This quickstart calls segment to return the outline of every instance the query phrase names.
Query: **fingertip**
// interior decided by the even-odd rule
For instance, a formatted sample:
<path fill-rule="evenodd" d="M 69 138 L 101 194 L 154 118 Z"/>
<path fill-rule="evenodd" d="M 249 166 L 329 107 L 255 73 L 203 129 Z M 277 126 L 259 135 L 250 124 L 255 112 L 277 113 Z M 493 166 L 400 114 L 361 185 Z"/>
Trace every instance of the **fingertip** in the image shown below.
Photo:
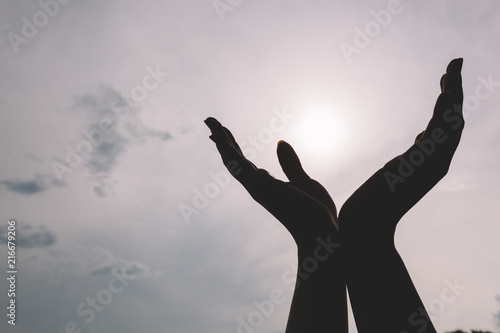
<path fill-rule="evenodd" d="M 441 81 L 441 92 L 454 92 L 456 93 L 461 91 L 462 81 L 461 75 L 461 71 L 463 63 L 463 58 L 456 58 L 451 61 L 447 67 L 446 74 L 442 76 Z"/>
<path fill-rule="evenodd" d="M 463 64 L 463 58 L 456 58 L 451 61 L 447 67 L 446 72 L 448 73 L 454 71 L 461 72 L 461 71 Z"/>
<path fill-rule="evenodd" d="M 300 161 L 295 151 L 292 146 L 283 140 L 279 140 L 277 147 L 277 153 L 279 162 L 285 174 L 291 182 L 292 181 L 300 179 L 309 178 L 303 169 Z"/>
<path fill-rule="evenodd" d="M 205 119 L 204 122 L 209 129 L 213 132 L 215 122 L 218 121 L 215 118 L 209 117 Z"/>
<path fill-rule="evenodd" d="M 208 118 L 207 118 L 205 122 L 212 132 L 213 133 L 217 133 L 221 135 L 224 133 L 224 130 L 222 125 L 217 119 L 210 117 Z"/>
<path fill-rule="evenodd" d="M 277 144 L 277 149 L 281 149 L 280 150 L 284 149 L 291 148 L 291 147 L 287 142 L 283 140 L 279 140 Z"/>
<path fill-rule="evenodd" d="M 290 160 L 298 160 L 298 157 L 295 151 L 291 145 L 285 141 L 284 140 L 280 140 L 277 145 L 277 148 L 278 158 L 281 159 L 289 161 Z"/>
<path fill-rule="evenodd" d="M 207 117 L 204 121 L 204 123 L 208 125 L 209 123 L 217 119 L 213 118 L 214 117 Z"/>

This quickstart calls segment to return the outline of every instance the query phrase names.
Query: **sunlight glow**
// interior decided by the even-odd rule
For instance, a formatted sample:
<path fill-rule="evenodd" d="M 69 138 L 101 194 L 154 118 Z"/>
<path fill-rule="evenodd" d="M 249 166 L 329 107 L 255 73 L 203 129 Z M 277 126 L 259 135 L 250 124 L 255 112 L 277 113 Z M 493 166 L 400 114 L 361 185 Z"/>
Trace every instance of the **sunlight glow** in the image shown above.
<path fill-rule="evenodd" d="M 316 153 L 324 153 L 339 149 L 343 143 L 343 127 L 341 123 L 341 119 L 331 110 L 327 108 L 311 108 L 299 119 L 298 136 L 302 145 L 307 149 Z"/>

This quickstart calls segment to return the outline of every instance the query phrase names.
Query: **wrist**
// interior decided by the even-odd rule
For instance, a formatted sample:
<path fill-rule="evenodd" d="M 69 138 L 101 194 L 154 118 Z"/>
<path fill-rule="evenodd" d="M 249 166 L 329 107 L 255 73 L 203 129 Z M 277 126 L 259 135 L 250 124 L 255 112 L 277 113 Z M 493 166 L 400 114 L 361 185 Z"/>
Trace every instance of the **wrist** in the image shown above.
<path fill-rule="evenodd" d="M 332 233 L 327 234 L 319 235 L 310 241 L 297 244 L 298 250 L 299 265 L 308 265 L 312 266 L 324 262 L 329 261 L 339 256 L 338 253 L 341 245 L 338 236 Z"/>

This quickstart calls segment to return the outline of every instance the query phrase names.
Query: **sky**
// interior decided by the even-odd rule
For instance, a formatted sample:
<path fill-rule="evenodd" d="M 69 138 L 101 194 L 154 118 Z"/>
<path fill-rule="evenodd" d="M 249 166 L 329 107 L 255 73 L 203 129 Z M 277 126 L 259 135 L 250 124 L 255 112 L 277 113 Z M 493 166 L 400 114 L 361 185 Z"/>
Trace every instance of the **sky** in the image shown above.
<path fill-rule="evenodd" d="M 249 159 L 278 178 L 285 179 L 276 156 L 276 143 L 282 138 L 294 146 L 307 172 L 327 188 L 339 209 L 358 186 L 386 162 L 407 149 L 426 126 L 439 92 L 439 80 L 451 58 L 463 57 L 464 112 L 466 120 L 463 136 L 447 176 L 401 219 L 396 232 L 396 244 L 438 332 L 477 329 L 500 331 L 500 209 L 499 203 L 500 129 L 500 1 L 452 1 L 202 0 L 134 1 L 2 0 L 0 8 L 0 271 L 8 276 L 8 228 L 16 230 L 15 298 L 8 296 L 10 281 L 1 278 L 2 332 L 215 333 L 284 333 L 292 294 L 297 263 L 295 242 L 281 224 L 250 198 L 241 185 L 227 174 L 203 120 L 212 115 L 231 130 Z M 8 323 L 7 308 L 11 299 L 16 299 L 15 326 Z M 357 332 L 350 313 L 350 332 Z"/>

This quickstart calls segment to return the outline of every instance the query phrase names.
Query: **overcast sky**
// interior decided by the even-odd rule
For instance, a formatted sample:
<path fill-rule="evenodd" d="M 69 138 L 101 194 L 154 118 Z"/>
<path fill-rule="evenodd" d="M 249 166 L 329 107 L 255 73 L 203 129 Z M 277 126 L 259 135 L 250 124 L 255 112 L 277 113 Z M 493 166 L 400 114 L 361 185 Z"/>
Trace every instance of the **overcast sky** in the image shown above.
<path fill-rule="evenodd" d="M 276 0 L 62 1 L 0 1 L 0 192 L 0 270 L 7 275 L 6 221 L 17 220 L 17 315 L 15 328 L 6 323 L 7 280 L 0 279 L 2 309 L 1 332 L 78 332 L 185 333 L 284 332 L 291 299 L 297 252 L 291 236 L 226 173 L 203 120 L 212 115 L 228 126 L 253 162 L 284 180 L 275 153 L 277 140 L 285 139 L 295 147 L 308 174 L 326 186 L 339 209 L 352 192 L 387 161 L 407 149 L 426 125 L 439 91 L 439 80 L 451 58 L 463 57 L 466 127 L 448 175 L 400 221 L 396 236 L 397 246 L 439 333 L 456 329 L 500 330 L 500 207 L 499 202 L 500 130 L 500 1 L 380 1 Z M 272 291 L 283 294 L 270 313 L 259 312 L 257 305 L 271 299 Z M 351 315 L 349 332 L 357 332 Z M 450 284 L 460 284 L 461 289 L 450 290 Z"/>

